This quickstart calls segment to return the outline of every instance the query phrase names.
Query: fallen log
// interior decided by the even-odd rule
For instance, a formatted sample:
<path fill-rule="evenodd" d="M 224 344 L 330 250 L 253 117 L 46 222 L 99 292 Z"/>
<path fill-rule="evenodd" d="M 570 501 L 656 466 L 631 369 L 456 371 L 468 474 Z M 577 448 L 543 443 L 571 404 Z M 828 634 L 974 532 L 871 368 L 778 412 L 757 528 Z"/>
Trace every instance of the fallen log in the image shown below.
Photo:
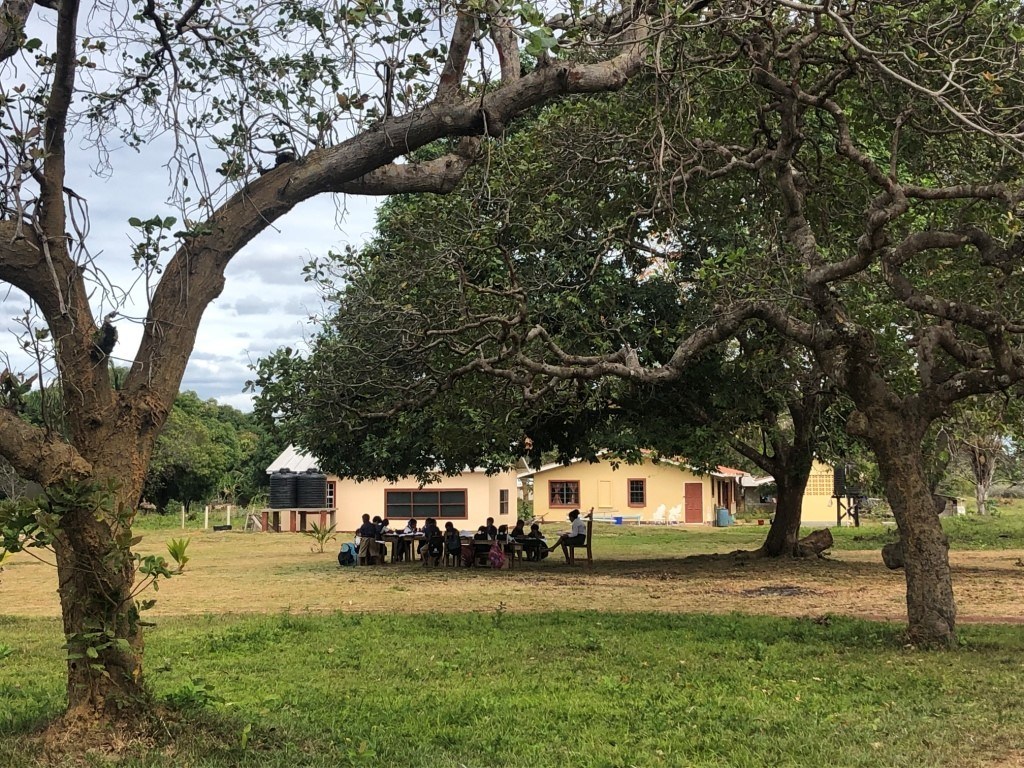
<path fill-rule="evenodd" d="M 833 546 L 834 540 L 831 531 L 826 528 L 813 531 L 809 534 L 798 541 L 794 553 L 798 557 L 822 557 L 824 552 Z"/>

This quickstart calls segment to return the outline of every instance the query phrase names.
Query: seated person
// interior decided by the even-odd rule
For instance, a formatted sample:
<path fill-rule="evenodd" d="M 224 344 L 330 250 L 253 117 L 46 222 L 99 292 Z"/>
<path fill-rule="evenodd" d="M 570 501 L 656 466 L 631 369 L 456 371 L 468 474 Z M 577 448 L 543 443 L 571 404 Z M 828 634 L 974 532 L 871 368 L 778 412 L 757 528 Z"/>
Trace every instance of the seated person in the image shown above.
<path fill-rule="evenodd" d="M 473 560 L 474 564 L 480 563 L 486 564 L 488 555 L 490 548 L 490 539 L 485 526 L 480 526 L 473 537 Z"/>
<path fill-rule="evenodd" d="M 498 527 L 497 541 L 503 543 L 503 552 L 508 556 L 514 554 L 513 538 L 509 532 L 508 525 L 504 524 Z"/>
<path fill-rule="evenodd" d="M 498 529 L 494 526 L 494 517 L 488 517 L 486 521 L 486 525 L 484 526 L 487 536 L 488 540 L 495 540 L 497 537 Z"/>
<path fill-rule="evenodd" d="M 412 551 L 411 546 L 411 538 L 418 532 L 417 521 L 414 519 L 410 519 L 400 534 L 404 537 L 410 537 L 399 540 L 396 545 L 396 559 L 400 560 L 411 560 Z"/>
<path fill-rule="evenodd" d="M 550 549 L 555 549 L 561 547 L 567 564 L 569 560 L 568 546 L 582 546 L 586 544 L 586 523 L 581 517 L 578 509 L 574 509 L 569 512 L 568 517 L 571 524 L 570 531 L 561 533 L 558 539 Z"/>
<path fill-rule="evenodd" d="M 522 519 L 518 519 L 515 526 L 510 533 L 510 536 L 514 539 L 518 540 L 526 536 L 525 527 L 525 523 Z"/>
<path fill-rule="evenodd" d="M 459 531 L 455 528 L 452 522 L 448 521 L 445 525 L 444 534 L 444 538 L 445 556 L 451 555 L 457 558 L 461 557 L 461 539 Z"/>
<path fill-rule="evenodd" d="M 387 553 L 386 545 L 382 541 L 384 529 L 387 523 L 387 519 L 383 519 L 379 516 L 374 516 L 372 519 L 372 523 L 374 524 L 376 531 L 375 537 L 378 544 L 379 555 L 383 563 L 385 561 Z"/>
<path fill-rule="evenodd" d="M 440 536 L 440 531 L 434 518 L 427 518 L 424 523 L 423 527 L 420 532 L 424 539 L 418 543 L 417 552 L 422 553 L 428 546 L 431 539 Z"/>
<path fill-rule="evenodd" d="M 546 540 L 537 523 L 533 523 L 530 528 L 530 532 L 521 540 L 528 560 L 538 561 L 546 557 L 549 552 Z"/>

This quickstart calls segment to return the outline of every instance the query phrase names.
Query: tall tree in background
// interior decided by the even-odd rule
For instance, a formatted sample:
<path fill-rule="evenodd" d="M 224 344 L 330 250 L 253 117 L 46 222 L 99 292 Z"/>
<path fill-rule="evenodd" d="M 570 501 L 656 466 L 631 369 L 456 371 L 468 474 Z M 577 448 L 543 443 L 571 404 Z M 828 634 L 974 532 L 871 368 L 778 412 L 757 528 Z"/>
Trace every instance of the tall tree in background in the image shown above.
<path fill-rule="evenodd" d="M 175 399 L 204 311 L 223 289 L 226 268 L 241 248 L 295 207 L 318 195 L 449 191 L 476 158 L 481 135 L 499 136 L 520 112 L 559 96 L 616 89 L 641 70 L 648 46 L 667 19 L 651 18 L 631 6 L 604 12 L 575 3 L 546 7 L 557 16 L 548 22 L 530 3 L 427 4 L 286 2 L 101 4 L 86 11 L 77 0 L 44 4 L 7 0 L 0 15 L 0 61 L 3 67 L 3 184 L 0 188 L 0 280 L 25 292 L 41 317 L 29 337 L 49 340 L 66 410 L 64 433 L 28 423 L 16 407 L 0 410 L 0 452 L 20 474 L 50 488 L 57 517 L 52 528 L 68 657 L 68 724 L 90 729 L 146 710 L 141 627 L 132 589 L 136 576 L 129 529 L 156 440 Z M 117 174 L 115 148 L 129 146 L 169 173 L 166 209 L 155 215 L 142 211 L 128 222 L 135 246 L 122 257 L 137 268 L 147 304 L 140 345 L 123 385 L 115 390 L 107 370 L 126 293 L 107 284 L 107 272 L 90 250 L 88 203 L 96 210 L 104 201 L 85 201 L 74 189 L 90 164 L 70 147 L 92 142 L 100 168 Z M 449 151 L 426 162 L 402 162 L 410 152 L 445 137 L 455 137 Z M 519 46 L 543 58 L 544 66 L 522 73 Z M 558 49 L 587 48 L 586 64 L 562 61 Z M 97 498 L 112 486 L 116 498 L 109 508 Z"/>

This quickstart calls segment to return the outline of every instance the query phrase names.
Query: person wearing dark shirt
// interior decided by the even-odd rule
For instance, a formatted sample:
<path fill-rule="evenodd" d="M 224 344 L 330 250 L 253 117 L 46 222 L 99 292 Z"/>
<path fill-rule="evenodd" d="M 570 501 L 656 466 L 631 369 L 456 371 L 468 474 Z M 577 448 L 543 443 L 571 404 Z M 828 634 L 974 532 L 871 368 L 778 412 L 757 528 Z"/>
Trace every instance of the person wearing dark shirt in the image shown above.
<path fill-rule="evenodd" d="M 485 526 L 480 526 L 473 537 L 473 549 L 474 553 L 473 564 L 478 564 L 482 559 L 486 564 L 486 559 L 490 548 L 489 537 Z"/>
<path fill-rule="evenodd" d="M 367 565 L 372 564 L 377 561 L 379 554 L 376 542 L 376 535 L 377 529 L 371 521 L 369 514 L 362 514 L 362 523 L 356 532 L 359 539 L 358 551 L 359 565 Z"/>
<path fill-rule="evenodd" d="M 420 529 L 420 533 L 423 537 L 423 540 L 418 543 L 417 552 L 422 552 L 426 546 L 430 538 L 439 534 L 440 532 L 435 520 L 432 518 L 427 518 L 424 523 L 423 527 Z"/>
<path fill-rule="evenodd" d="M 488 517 L 486 521 L 485 531 L 488 539 L 493 540 L 497 538 L 498 530 L 494 524 L 494 520 L 492 517 Z"/>
<path fill-rule="evenodd" d="M 548 549 L 545 538 L 540 529 L 539 524 L 533 523 L 530 528 L 530 531 L 523 540 L 524 551 L 526 552 L 528 560 L 538 561 L 546 557 L 548 553 Z"/>
<path fill-rule="evenodd" d="M 368 538 L 372 540 L 375 540 L 377 533 L 377 527 L 372 523 L 368 514 L 362 514 L 362 523 L 355 533 L 361 538 Z"/>
<path fill-rule="evenodd" d="M 461 558 L 461 539 L 460 534 L 451 521 L 445 523 L 444 536 L 444 541 L 445 555 L 454 557 L 457 564 Z"/>
<path fill-rule="evenodd" d="M 517 540 L 526 537 L 525 526 L 525 522 L 521 519 L 519 519 L 510 534 L 512 538 Z"/>

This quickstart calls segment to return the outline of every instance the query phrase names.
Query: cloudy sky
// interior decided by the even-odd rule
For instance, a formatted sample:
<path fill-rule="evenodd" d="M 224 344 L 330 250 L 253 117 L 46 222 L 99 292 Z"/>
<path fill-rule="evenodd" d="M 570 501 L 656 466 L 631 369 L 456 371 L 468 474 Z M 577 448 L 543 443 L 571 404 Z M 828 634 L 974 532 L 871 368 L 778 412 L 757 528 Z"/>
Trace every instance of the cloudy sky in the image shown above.
<path fill-rule="evenodd" d="M 181 388 L 248 411 L 251 407 L 251 396 L 242 392 L 244 382 L 251 377 L 250 363 L 280 346 L 300 344 L 310 329 L 309 316 L 320 308 L 318 293 L 302 280 L 302 267 L 312 256 L 325 254 L 329 249 L 364 241 L 373 229 L 376 199 L 345 198 L 346 211 L 338 227 L 334 200 L 324 196 L 301 205 L 252 242 L 233 259 L 227 271 L 225 291 L 206 311 Z M 168 187 L 167 172 L 141 154 L 115 159 L 115 174 L 107 180 L 82 172 L 68 184 L 90 201 L 90 250 L 97 258 L 97 263 L 117 286 L 130 286 L 136 277 L 131 270 L 129 216 L 174 215 L 162 203 Z M 29 308 L 25 295 L 0 282 L 0 354 L 0 369 L 9 361 L 18 370 L 29 362 L 19 353 L 12 320 Z M 123 318 L 115 321 L 120 338 L 113 357 L 127 361 L 134 357 L 140 337 L 138 325 Z M 144 316 L 143 291 L 135 291 L 139 299 L 123 313 Z"/>

